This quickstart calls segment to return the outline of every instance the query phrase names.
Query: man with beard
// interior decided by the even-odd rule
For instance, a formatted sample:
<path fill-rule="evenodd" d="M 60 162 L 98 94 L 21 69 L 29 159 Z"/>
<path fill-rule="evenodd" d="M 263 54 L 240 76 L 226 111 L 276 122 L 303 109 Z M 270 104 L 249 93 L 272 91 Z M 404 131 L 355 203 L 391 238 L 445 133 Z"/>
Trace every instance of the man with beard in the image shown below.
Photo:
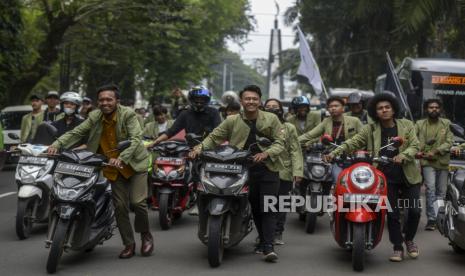
<path fill-rule="evenodd" d="M 289 117 L 288 122 L 294 125 L 297 130 L 299 136 L 311 130 L 318 125 L 321 121 L 321 115 L 320 111 L 310 111 L 310 103 L 307 97 L 303 96 L 299 96 L 292 99 L 291 107 L 295 114 L 295 115 Z"/>
<path fill-rule="evenodd" d="M 444 199 L 446 192 L 447 185 L 448 167 L 450 159 L 450 149 L 452 145 L 453 135 L 450 129 L 450 120 L 440 117 L 442 109 L 442 102 L 438 99 L 430 99 L 424 102 L 424 110 L 427 115 L 426 119 L 417 121 L 416 126 L 416 131 L 420 144 L 420 149 L 418 156 L 422 158 L 421 162 L 426 190 L 426 208 L 427 222 L 425 230 L 433 231 L 436 227 L 436 217 L 433 205 L 436 200 L 440 199 Z"/>
<path fill-rule="evenodd" d="M 344 153 L 348 154 L 357 150 L 370 150 L 375 157 L 384 156 L 392 159 L 392 163 L 384 165 L 380 164 L 374 164 L 384 174 L 387 180 L 388 200 L 393 210 L 387 213 L 387 219 L 389 238 L 393 246 L 393 253 L 389 260 L 393 262 L 404 261 L 404 242 L 407 248 L 407 254 L 412 258 L 417 258 L 419 254 L 418 247 L 414 241 L 421 215 L 420 200 L 420 195 L 422 176 L 415 158 L 419 148 L 419 143 L 414 130 L 414 123 L 406 119 L 398 119 L 400 112 L 400 106 L 395 96 L 389 90 L 374 96 L 369 103 L 367 109 L 370 116 L 375 122 L 365 126 L 354 136 L 343 143 L 329 154 L 324 156 L 324 160 L 329 162 L 335 157 Z M 388 146 L 392 139 L 398 136 L 403 138 L 404 143 L 399 147 Z M 402 225 L 400 210 L 401 206 L 407 214 Z"/>

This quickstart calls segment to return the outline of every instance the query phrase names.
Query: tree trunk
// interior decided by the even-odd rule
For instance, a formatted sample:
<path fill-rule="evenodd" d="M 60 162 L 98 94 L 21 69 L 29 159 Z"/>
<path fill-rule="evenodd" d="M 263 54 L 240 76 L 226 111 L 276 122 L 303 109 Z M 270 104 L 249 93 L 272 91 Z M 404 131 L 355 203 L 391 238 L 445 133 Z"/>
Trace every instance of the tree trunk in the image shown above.
<path fill-rule="evenodd" d="M 10 104 L 22 104 L 30 92 L 41 79 L 48 74 L 53 64 L 58 59 L 59 47 L 63 39 L 63 37 L 68 28 L 72 26 L 75 22 L 72 17 L 61 12 L 57 17 L 53 18 L 49 26 L 49 30 L 45 39 L 41 44 L 38 51 L 39 55 L 38 59 L 13 82 L 8 92 L 10 96 Z"/>

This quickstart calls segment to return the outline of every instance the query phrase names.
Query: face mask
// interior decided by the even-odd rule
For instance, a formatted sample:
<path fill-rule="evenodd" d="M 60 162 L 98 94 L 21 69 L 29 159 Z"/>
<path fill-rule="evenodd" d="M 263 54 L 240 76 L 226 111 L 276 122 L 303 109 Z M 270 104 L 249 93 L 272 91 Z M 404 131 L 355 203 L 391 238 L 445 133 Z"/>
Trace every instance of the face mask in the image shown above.
<path fill-rule="evenodd" d="M 266 109 L 267 112 L 269 112 L 273 113 L 279 117 L 277 118 L 281 118 L 283 114 L 282 113 L 280 109 Z"/>
<path fill-rule="evenodd" d="M 64 108 L 64 113 L 67 115 L 71 115 L 75 113 L 75 109 L 73 108 Z"/>

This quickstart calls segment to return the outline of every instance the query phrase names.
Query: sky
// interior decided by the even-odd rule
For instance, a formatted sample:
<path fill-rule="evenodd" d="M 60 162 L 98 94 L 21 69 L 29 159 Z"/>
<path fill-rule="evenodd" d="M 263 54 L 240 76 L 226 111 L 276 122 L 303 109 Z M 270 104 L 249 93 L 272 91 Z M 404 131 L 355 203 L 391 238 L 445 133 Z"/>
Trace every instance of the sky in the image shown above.
<path fill-rule="evenodd" d="M 274 0 L 249 0 L 251 7 L 250 15 L 254 15 L 256 21 L 255 30 L 248 35 L 248 42 L 241 47 L 231 41 L 227 41 L 228 49 L 234 52 L 239 53 L 243 61 L 247 64 L 251 64 L 254 58 L 268 58 L 268 54 L 270 41 L 270 31 L 273 27 L 275 15 L 277 11 Z M 282 40 L 282 49 L 293 48 L 298 46 L 293 45 L 294 35 L 291 27 L 284 26 L 283 15 L 286 9 L 294 4 L 295 0 L 276 0 L 279 6 L 280 10 L 278 18 L 279 22 L 278 25 L 281 30 Z"/>

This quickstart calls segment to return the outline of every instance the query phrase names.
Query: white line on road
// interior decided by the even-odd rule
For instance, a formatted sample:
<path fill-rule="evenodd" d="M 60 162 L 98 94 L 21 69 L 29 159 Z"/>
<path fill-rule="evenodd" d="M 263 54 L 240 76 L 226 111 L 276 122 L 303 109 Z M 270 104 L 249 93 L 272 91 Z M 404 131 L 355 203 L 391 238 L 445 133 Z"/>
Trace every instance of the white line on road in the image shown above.
<path fill-rule="evenodd" d="M 6 197 L 17 193 L 18 192 L 7 192 L 9 193 L 0 194 L 0 198 Z"/>

